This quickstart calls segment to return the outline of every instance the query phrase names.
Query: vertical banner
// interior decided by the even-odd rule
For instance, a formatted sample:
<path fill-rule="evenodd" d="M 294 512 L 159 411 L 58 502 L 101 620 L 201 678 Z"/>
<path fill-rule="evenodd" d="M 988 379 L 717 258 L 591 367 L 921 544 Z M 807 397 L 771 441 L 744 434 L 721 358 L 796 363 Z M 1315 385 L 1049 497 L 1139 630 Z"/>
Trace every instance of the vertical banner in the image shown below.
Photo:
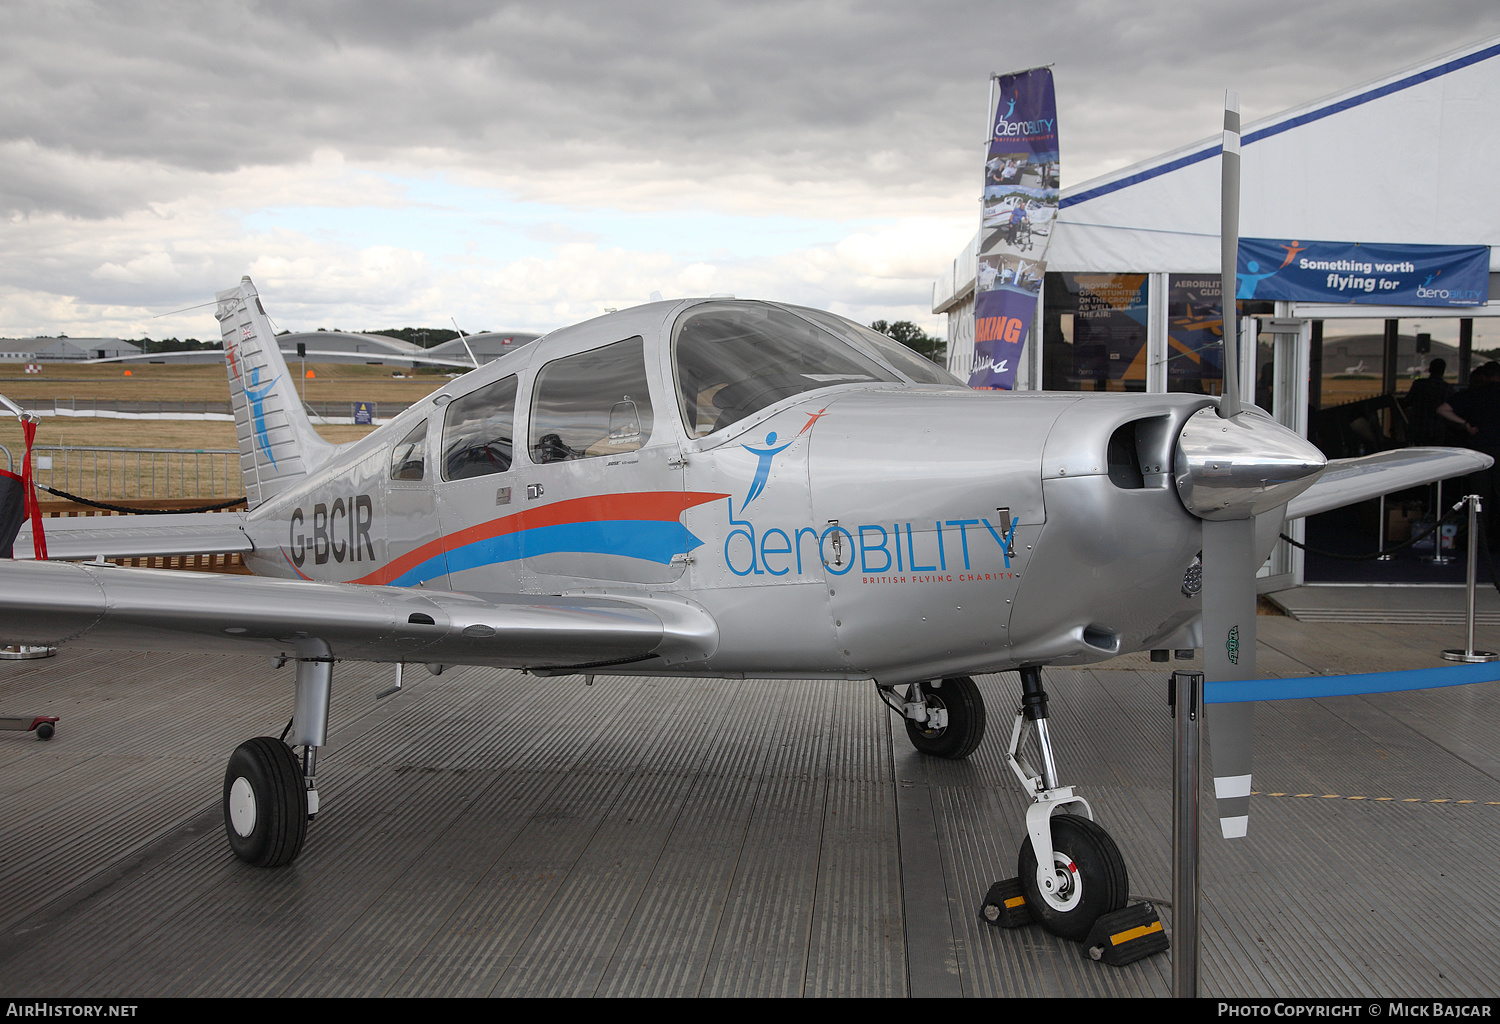
<path fill-rule="evenodd" d="M 986 160 L 975 300 L 975 358 L 969 381 L 970 387 L 1009 390 L 1014 388 L 1016 373 L 1044 277 L 1046 252 L 1059 201 L 1058 148 L 1054 86 L 1050 68 L 1038 68 L 998 77 L 998 102 L 992 114 Z"/>

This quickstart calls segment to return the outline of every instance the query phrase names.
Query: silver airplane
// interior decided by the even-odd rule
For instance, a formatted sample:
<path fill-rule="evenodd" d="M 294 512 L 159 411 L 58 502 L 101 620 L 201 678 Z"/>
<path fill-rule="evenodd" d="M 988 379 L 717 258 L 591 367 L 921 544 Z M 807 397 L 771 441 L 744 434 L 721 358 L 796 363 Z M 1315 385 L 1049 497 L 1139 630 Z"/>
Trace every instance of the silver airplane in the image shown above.
<path fill-rule="evenodd" d="M 564 328 L 454 380 L 359 441 L 337 447 L 322 440 L 306 419 L 257 292 L 248 278 L 217 297 L 249 512 L 46 521 L 53 559 L 97 559 L 96 564 L 28 561 L 25 535 L 0 570 L 0 642 L 157 650 L 261 650 L 296 667 L 290 736 L 252 738 L 231 754 L 222 794 L 227 838 L 236 855 L 255 866 L 285 865 L 297 857 L 321 800 L 316 781 L 336 661 L 371 660 L 405 666 L 500 665 L 540 675 L 644 674 L 656 676 L 870 680 L 922 753 L 966 758 L 986 735 L 986 710 L 973 674 L 1018 670 L 1024 695 L 1009 738 L 1009 763 L 1031 801 L 1018 867 L 1024 897 L 1047 928 L 1074 939 L 1127 899 L 1126 864 L 1084 797 L 1062 783 L 1049 734 L 1043 666 L 1091 664 L 1128 651 L 1203 648 L 1205 523 L 1232 505 L 1253 516 L 1254 549 L 1243 561 L 1246 587 L 1287 519 L 1489 464 L 1484 455 L 1436 449 L 1389 453 L 1332 467 L 1303 439 L 1251 408 L 1224 426 L 1212 397 L 1185 395 L 978 392 L 888 338 L 828 312 L 768 302 L 713 299 L 655 302 Z M 255 578 L 114 567 L 104 557 L 241 551 Z M 1219 788 L 1228 829 L 1239 832 L 1248 801 L 1248 763 L 1243 791 Z"/>

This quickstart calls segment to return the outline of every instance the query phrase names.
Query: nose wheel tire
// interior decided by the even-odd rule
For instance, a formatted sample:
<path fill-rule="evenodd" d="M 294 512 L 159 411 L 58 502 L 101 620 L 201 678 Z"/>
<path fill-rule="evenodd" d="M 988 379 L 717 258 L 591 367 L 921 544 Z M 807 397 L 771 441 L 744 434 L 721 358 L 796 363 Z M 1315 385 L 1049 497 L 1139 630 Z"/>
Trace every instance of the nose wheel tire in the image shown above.
<path fill-rule="evenodd" d="M 1056 813 L 1050 820 L 1058 885 L 1054 893 L 1040 891 L 1037 879 L 1037 860 L 1030 837 L 1024 841 L 1018 856 L 1018 878 L 1022 893 L 1036 920 L 1055 935 L 1076 941 L 1084 941 L 1098 917 L 1126 907 L 1129 893 L 1127 869 L 1117 846 L 1105 830 L 1088 818 Z"/>
<path fill-rule="evenodd" d="M 223 812 L 229 844 L 237 857 L 256 867 L 275 867 L 290 863 L 299 853 L 305 840 L 308 814 L 306 790 L 301 767 L 292 749 L 280 740 L 268 737 L 258 737 L 241 744 L 230 757 L 224 783 Z"/>
<path fill-rule="evenodd" d="M 918 751 L 928 755 L 957 760 L 968 757 L 978 747 L 984 736 L 986 719 L 984 702 L 978 687 L 970 677 L 951 677 L 943 680 L 939 688 L 926 681 L 919 684 L 930 709 L 941 709 L 947 711 L 947 723 L 945 727 L 935 729 L 909 719 L 905 723 L 909 739 Z"/>

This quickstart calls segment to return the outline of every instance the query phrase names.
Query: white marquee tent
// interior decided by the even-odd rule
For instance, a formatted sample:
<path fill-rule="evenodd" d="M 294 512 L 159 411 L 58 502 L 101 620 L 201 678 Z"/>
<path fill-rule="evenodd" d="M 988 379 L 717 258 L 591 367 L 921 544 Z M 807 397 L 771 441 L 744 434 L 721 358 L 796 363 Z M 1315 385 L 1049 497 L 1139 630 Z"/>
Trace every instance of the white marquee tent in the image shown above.
<path fill-rule="evenodd" d="M 1491 245 L 1491 272 L 1500 269 L 1500 43 L 1498 36 L 1358 87 L 1246 125 L 1243 130 L 1242 236 L 1326 241 Z M 1064 190 L 1047 258 L 1048 271 L 1126 273 L 1214 273 L 1218 272 L 1219 135 Z M 972 299 L 975 259 L 973 242 L 934 285 L 933 311 L 949 313 L 950 366 L 965 374 L 972 345 Z M 1368 310 L 1365 316 L 1404 315 Z M 1500 312 L 1500 300 L 1481 313 Z"/>
<path fill-rule="evenodd" d="M 1500 268 L 1500 56 L 1498 37 L 1368 84 L 1246 125 L 1243 132 L 1241 233 L 1246 236 L 1392 243 L 1493 245 L 1491 270 Z M 1049 269 L 1210 272 L 1218 270 L 1219 140 L 1215 137 L 1064 191 Z"/>

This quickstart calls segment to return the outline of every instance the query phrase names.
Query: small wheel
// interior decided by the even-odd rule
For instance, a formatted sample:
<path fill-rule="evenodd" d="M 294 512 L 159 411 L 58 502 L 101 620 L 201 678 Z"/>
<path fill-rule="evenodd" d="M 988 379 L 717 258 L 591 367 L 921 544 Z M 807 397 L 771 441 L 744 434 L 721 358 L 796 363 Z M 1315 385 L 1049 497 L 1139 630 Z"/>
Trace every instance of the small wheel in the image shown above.
<path fill-rule="evenodd" d="M 236 856 L 254 866 L 275 867 L 290 863 L 299 853 L 305 840 L 307 824 L 307 794 L 300 765 L 292 749 L 280 740 L 268 737 L 259 737 L 242 743 L 231 756 L 224 781 L 223 814 L 229 843 Z"/>
<path fill-rule="evenodd" d="M 977 686 L 970 677 L 945 678 L 939 688 L 928 682 L 919 683 L 929 707 L 947 711 L 947 726 L 940 728 L 928 728 L 927 724 L 906 720 L 906 730 L 913 745 L 920 753 L 956 760 L 968 757 L 978 747 L 984 736 L 986 720 L 983 698 Z"/>
<path fill-rule="evenodd" d="M 44 722 L 37 725 L 35 731 L 37 739 L 43 741 L 49 740 L 55 735 L 55 728 L 52 722 Z"/>
<path fill-rule="evenodd" d="M 1057 936 L 1083 942 L 1098 917 L 1126 907 L 1129 892 L 1127 868 L 1117 846 L 1105 830 L 1088 818 L 1056 813 L 1050 820 L 1059 887 L 1055 893 L 1042 893 L 1037 882 L 1037 859 L 1029 835 L 1022 845 L 1018 857 L 1018 879 L 1027 904 L 1042 925 Z"/>

